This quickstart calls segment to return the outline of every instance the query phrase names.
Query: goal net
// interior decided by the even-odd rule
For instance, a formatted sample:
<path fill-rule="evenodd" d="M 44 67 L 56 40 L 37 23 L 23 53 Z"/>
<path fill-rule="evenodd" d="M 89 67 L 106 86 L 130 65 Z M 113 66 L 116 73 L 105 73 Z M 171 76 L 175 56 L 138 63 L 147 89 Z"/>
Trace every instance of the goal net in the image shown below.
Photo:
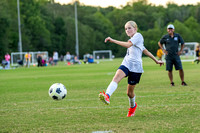
<path fill-rule="evenodd" d="M 101 61 L 106 60 L 104 61 L 109 60 L 111 61 L 112 59 L 112 55 L 113 57 L 112 52 L 111 50 L 96 50 L 98 51 L 93 51 L 93 58 L 96 60 L 103 60 Z"/>
<path fill-rule="evenodd" d="M 196 46 L 199 44 L 196 42 L 188 42 L 186 43 L 185 43 L 183 51 L 181 55 L 180 56 L 181 60 L 184 61 L 194 61 L 194 60 L 196 57 L 196 50 L 195 52 Z M 179 49 L 180 51 L 181 46 L 180 44 Z"/>
<path fill-rule="evenodd" d="M 12 52 L 11 55 L 11 64 L 12 66 L 16 66 L 19 65 L 19 62 L 23 63 L 20 65 L 24 65 L 26 63 L 25 54 L 28 52 Z M 38 55 L 40 54 L 43 60 L 48 61 L 48 52 L 46 51 L 40 51 L 42 52 L 38 51 L 40 52 L 29 52 L 29 53 L 31 56 L 30 65 L 37 64 L 37 55 Z"/>

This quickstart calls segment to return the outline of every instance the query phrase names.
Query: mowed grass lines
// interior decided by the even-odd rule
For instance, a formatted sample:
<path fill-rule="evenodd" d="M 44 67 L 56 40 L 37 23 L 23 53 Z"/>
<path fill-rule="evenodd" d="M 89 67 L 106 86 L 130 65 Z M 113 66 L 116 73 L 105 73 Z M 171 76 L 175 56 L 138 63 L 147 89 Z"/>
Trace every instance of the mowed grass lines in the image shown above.
<path fill-rule="evenodd" d="M 144 72 L 141 79 L 140 84 L 136 86 L 135 92 L 138 105 L 135 116 L 131 118 L 126 117 L 129 105 L 128 98 L 126 94 L 127 78 L 122 80 L 119 84 L 117 89 L 111 97 L 111 104 L 108 106 L 104 105 L 98 98 L 99 92 L 105 90 L 109 84 L 115 72 L 121 63 L 122 59 L 116 59 L 113 61 L 100 62 L 100 64 L 87 64 L 66 66 L 64 63 L 59 63 L 58 66 L 51 66 L 39 68 L 35 67 L 27 68 L 21 68 L 10 70 L 0 70 L 0 132 L 46 132 L 50 133 L 57 132 L 74 132 L 83 132 L 90 133 L 99 131 L 132 133 L 130 132 L 200 132 L 200 102 L 199 69 L 200 65 L 194 64 L 190 62 L 183 62 L 183 65 L 185 73 L 185 80 L 189 85 L 185 87 L 181 86 L 181 82 L 177 71 L 174 71 L 174 77 L 175 87 L 171 87 L 167 74 L 165 70 L 165 66 L 161 67 L 148 58 L 143 59 Z M 51 85 L 57 82 L 63 83 L 66 87 L 68 92 L 66 99 L 59 101 L 53 101 L 48 95 L 48 90 Z"/>

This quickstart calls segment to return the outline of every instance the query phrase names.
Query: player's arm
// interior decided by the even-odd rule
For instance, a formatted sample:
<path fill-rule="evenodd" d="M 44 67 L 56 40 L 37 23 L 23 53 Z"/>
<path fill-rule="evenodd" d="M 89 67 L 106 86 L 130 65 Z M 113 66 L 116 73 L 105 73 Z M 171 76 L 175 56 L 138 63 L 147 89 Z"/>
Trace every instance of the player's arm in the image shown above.
<path fill-rule="evenodd" d="M 132 46 L 133 45 L 129 40 L 128 42 L 120 41 L 110 38 L 112 37 L 108 37 L 105 39 L 105 43 L 108 41 L 112 43 L 114 43 L 126 48 L 128 48 Z"/>
<path fill-rule="evenodd" d="M 154 60 L 156 64 L 160 64 L 160 66 L 165 64 L 164 63 L 163 61 L 158 61 L 146 48 L 145 50 L 144 48 L 143 53 L 148 56 L 153 60 Z"/>

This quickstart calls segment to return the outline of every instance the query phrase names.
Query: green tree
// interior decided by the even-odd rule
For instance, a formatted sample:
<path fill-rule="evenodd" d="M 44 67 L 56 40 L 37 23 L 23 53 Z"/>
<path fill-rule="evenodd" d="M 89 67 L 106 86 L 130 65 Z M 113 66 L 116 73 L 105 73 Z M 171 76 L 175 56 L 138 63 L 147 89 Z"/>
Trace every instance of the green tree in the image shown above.
<path fill-rule="evenodd" d="M 9 28 L 11 24 L 11 19 L 9 14 L 7 14 L 9 7 L 8 3 L 6 2 L 8 1 L 3 0 L 1 1 L 0 2 L 0 26 L 1 24 L 0 33 L 0 52 L 1 50 L 0 55 L 0 60 L 4 59 L 4 55 L 8 52 L 10 53 L 11 52 L 9 43 L 10 41 L 9 37 L 10 35 L 10 28 Z"/>
<path fill-rule="evenodd" d="M 197 21 L 192 15 L 191 17 L 187 19 L 184 23 L 191 31 L 192 28 L 192 35 L 194 39 L 195 40 L 190 40 L 196 42 L 200 42 L 200 34 L 199 33 L 200 25 Z"/>
<path fill-rule="evenodd" d="M 186 26 L 184 24 L 177 20 L 176 19 L 174 23 L 173 23 L 175 27 L 175 32 L 179 33 L 183 38 L 185 42 L 191 42 L 192 41 L 193 43 L 194 39 L 193 34 L 192 32 L 194 31 L 192 31 Z"/>

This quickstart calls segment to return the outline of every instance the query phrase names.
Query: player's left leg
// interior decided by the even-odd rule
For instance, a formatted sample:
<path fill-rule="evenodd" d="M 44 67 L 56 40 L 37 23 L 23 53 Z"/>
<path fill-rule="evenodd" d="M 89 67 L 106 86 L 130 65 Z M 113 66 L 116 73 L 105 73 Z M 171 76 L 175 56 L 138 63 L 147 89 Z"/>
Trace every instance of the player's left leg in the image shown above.
<path fill-rule="evenodd" d="M 127 94 L 129 98 L 129 103 L 130 107 L 128 112 L 127 117 L 130 117 L 135 115 L 135 112 L 137 107 L 137 103 L 135 101 L 136 95 L 135 97 L 134 90 L 134 89 L 136 85 L 132 85 L 128 84 L 127 89 Z"/>
<path fill-rule="evenodd" d="M 134 89 L 136 85 L 137 84 L 139 83 L 142 73 L 140 73 L 130 72 L 128 79 L 127 94 L 129 98 L 129 104 L 130 106 L 129 111 L 127 115 L 127 117 L 130 117 L 135 115 L 135 112 L 137 107 L 137 103 L 135 101 L 135 96 Z"/>

